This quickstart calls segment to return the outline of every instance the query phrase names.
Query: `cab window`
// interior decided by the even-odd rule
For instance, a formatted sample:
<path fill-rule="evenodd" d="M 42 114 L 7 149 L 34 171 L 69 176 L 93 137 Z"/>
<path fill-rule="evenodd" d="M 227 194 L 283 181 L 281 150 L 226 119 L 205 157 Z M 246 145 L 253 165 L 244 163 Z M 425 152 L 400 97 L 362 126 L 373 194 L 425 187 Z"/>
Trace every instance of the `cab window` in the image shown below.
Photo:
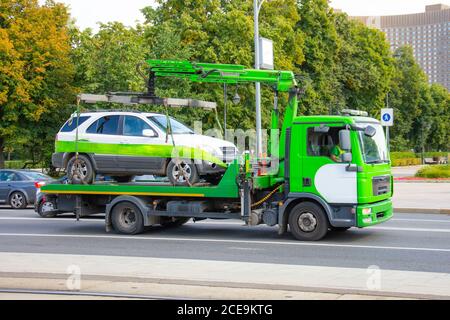
<path fill-rule="evenodd" d="M 339 145 L 339 131 L 345 129 L 344 127 L 330 127 L 327 133 L 322 130 L 318 130 L 317 127 L 312 127 L 307 129 L 307 156 L 315 156 L 330 157 L 332 153 L 334 148 Z"/>
<path fill-rule="evenodd" d="M 126 116 L 124 117 L 123 130 L 123 135 L 126 136 L 143 136 L 143 130 L 149 129 L 153 131 L 155 131 L 146 122 L 139 118 L 134 116 Z"/>
<path fill-rule="evenodd" d="M 118 134 L 119 115 L 113 115 L 111 116 L 106 116 L 101 118 L 95 122 L 88 128 L 86 132 L 92 134 L 97 134 L 114 135 Z"/>

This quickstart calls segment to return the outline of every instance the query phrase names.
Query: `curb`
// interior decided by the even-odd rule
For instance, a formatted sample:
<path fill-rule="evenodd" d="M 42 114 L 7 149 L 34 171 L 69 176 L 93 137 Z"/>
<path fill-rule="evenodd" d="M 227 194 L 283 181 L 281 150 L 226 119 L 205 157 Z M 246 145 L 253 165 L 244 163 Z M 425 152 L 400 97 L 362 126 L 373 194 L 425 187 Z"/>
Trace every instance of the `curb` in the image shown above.
<path fill-rule="evenodd" d="M 408 299 L 437 300 L 450 300 L 450 296 L 446 295 L 432 294 L 426 294 L 410 292 L 398 292 L 371 290 L 345 288 L 325 287 L 317 287 L 290 285 L 280 285 L 257 283 L 251 283 L 212 281 L 202 280 L 170 279 L 138 277 L 116 276 L 88 275 L 84 275 L 83 279 L 87 281 L 91 280 L 96 281 L 119 284 L 124 283 L 149 284 L 172 285 L 203 287 L 216 288 L 218 291 L 221 288 L 244 289 L 249 289 L 273 291 L 287 291 L 300 292 L 312 294 L 326 294 L 367 296 L 378 297 Z M 42 279 L 51 280 L 63 280 L 67 279 L 67 274 L 51 273 L 7 273 L 0 272 L 0 279 L 7 279 L 22 278 L 32 280 Z M 7 292 L 24 290 L 19 288 L 9 288 L 3 290 Z M 132 296 L 132 293 L 124 292 L 116 295 Z M 87 291 L 79 291 L 83 294 L 88 295 L 94 293 Z M 101 290 L 93 294 L 102 295 Z M 64 294 L 70 294 L 70 291 L 65 291 Z M 174 296 L 169 298 L 176 299 Z"/>
<path fill-rule="evenodd" d="M 450 215 L 450 209 L 438 209 L 420 208 L 394 208 L 394 213 L 414 213 L 433 214 L 441 214 Z"/>

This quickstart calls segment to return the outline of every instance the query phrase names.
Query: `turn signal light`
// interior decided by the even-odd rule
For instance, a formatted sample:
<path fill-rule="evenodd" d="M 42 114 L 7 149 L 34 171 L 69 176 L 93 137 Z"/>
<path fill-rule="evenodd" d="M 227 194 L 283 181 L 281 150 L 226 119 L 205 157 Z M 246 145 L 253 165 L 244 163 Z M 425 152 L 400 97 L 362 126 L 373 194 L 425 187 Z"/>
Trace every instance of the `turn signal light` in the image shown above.
<path fill-rule="evenodd" d="M 365 215 L 370 215 L 372 213 L 372 209 L 370 208 L 365 208 L 362 210 L 362 214 Z"/>

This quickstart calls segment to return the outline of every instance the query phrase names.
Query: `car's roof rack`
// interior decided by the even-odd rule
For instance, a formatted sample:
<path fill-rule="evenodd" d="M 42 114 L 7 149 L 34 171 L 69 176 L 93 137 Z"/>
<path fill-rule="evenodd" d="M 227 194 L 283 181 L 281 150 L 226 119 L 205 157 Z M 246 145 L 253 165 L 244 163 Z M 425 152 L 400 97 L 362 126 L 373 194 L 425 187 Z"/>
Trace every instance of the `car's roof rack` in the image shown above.
<path fill-rule="evenodd" d="M 91 104 L 100 102 L 113 103 L 117 103 L 127 105 L 157 105 L 171 107 L 191 107 L 209 109 L 216 109 L 217 105 L 215 102 L 203 101 L 194 99 L 164 98 L 152 97 L 141 93 L 127 92 L 112 92 L 104 95 L 88 94 L 81 94 L 77 96 L 80 102 Z"/>

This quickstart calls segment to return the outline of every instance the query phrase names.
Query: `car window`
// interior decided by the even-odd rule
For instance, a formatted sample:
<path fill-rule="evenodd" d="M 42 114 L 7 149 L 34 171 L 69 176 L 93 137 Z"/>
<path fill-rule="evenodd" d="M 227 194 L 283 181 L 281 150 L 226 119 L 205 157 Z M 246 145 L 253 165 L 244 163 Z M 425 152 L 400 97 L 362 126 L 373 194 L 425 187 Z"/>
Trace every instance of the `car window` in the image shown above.
<path fill-rule="evenodd" d="M 59 132 L 72 132 L 77 126 L 77 118 L 79 117 L 74 117 L 70 119 L 69 119 Z M 82 124 L 91 117 L 87 116 L 80 116 L 78 122 L 79 127 Z"/>
<path fill-rule="evenodd" d="M 170 123 L 172 130 L 174 134 L 193 134 L 194 132 L 189 128 L 185 125 L 178 121 L 172 118 L 170 118 Z M 167 128 L 167 116 L 163 115 L 155 115 L 157 116 L 152 116 L 148 117 L 152 122 L 156 123 L 156 124 L 159 128 L 165 132 L 166 132 Z"/>
<path fill-rule="evenodd" d="M 3 171 L 5 172 L 0 172 L 0 182 L 20 181 L 19 177 L 13 172 L 7 171 Z"/>
<path fill-rule="evenodd" d="M 51 179 L 50 177 L 44 174 L 37 172 L 22 172 L 22 174 L 29 178 L 33 179 L 34 180 L 47 180 Z"/>
<path fill-rule="evenodd" d="M 139 118 L 134 116 L 125 116 L 124 119 L 123 131 L 123 135 L 128 136 L 143 136 L 143 130 L 148 129 L 152 130 L 153 131 L 151 127 L 146 122 Z"/>
<path fill-rule="evenodd" d="M 88 128 L 86 132 L 89 133 L 93 134 L 97 134 L 116 135 L 118 131 L 119 117 L 119 115 L 114 115 L 112 116 L 106 116 L 101 118 L 95 122 Z"/>

